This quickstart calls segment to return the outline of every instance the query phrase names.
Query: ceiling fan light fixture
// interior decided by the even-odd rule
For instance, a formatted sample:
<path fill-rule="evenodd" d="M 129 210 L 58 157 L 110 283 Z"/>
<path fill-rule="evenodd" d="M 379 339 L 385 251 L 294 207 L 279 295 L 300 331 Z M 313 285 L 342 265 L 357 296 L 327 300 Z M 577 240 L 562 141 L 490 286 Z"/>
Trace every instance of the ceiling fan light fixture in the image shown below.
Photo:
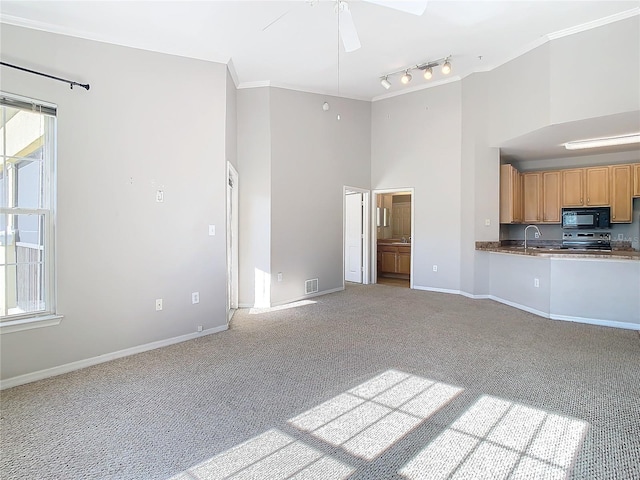
<path fill-rule="evenodd" d="M 381 79 L 381 84 L 386 90 L 390 89 L 391 85 L 391 84 L 388 80 L 387 76 L 386 76 Z"/>
<path fill-rule="evenodd" d="M 401 79 L 401 83 L 405 84 L 405 85 L 409 83 L 412 79 L 412 75 L 409 72 L 409 70 L 406 70 L 404 74 L 402 75 Z"/>
<path fill-rule="evenodd" d="M 447 58 L 442 66 L 441 70 L 443 74 L 447 75 L 451 73 L 451 64 L 449 60 Z"/>
<path fill-rule="evenodd" d="M 431 80 L 433 76 L 433 72 L 432 67 L 427 67 L 424 71 L 423 77 L 424 75 L 425 80 Z"/>

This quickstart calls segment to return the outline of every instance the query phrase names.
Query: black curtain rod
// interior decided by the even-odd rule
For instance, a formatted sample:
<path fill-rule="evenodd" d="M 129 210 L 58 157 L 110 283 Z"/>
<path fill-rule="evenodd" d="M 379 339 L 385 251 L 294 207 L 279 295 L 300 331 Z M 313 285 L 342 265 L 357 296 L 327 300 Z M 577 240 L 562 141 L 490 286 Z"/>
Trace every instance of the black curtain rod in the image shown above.
<path fill-rule="evenodd" d="M 72 90 L 74 86 L 79 86 L 86 89 L 87 91 L 91 88 L 89 84 L 83 84 L 73 81 L 54 76 L 40 72 L 32 70 L 22 67 L 14 65 L 4 62 L 0 62 L 0 65 L 5 66 L 16 69 L 22 71 L 30 73 L 49 78 L 69 84 Z"/>

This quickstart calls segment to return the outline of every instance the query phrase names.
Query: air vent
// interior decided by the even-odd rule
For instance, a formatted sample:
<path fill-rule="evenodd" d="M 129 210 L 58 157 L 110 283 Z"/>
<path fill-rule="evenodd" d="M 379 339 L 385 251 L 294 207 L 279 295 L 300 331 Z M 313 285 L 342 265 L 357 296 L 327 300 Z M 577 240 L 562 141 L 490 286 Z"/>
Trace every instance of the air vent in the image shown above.
<path fill-rule="evenodd" d="M 306 280 L 305 282 L 305 293 L 306 295 L 318 292 L 318 279 L 317 278 L 315 279 Z"/>

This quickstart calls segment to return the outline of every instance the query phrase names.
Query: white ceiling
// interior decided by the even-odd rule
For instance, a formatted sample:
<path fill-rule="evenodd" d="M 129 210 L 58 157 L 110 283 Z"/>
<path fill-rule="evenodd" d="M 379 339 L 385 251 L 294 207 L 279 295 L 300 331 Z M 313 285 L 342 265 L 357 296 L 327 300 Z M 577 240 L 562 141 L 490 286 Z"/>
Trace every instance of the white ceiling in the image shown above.
<path fill-rule="evenodd" d="M 452 78 L 461 78 L 475 71 L 491 69 L 546 41 L 550 35 L 580 26 L 592 25 L 623 17 L 632 10 L 638 11 L 640 1 L 452 1 L 430 0 L 423 16 L 417 16 L 360 0 L 350 0 L 349 4 L 362 45 L 361 49 L 347 54 L 338 42 L 337 18 L 333 1 L 248 1 L 19 1 L 1 0 L 0 5 L 0 21 L 116 44 L 225 63 L 232 61 L 238 86 L 270 85 L 367 100 L 425 86 L 426 81 L 417 74 L 407 87 L 399 86 L 399 77 L 392 78 L 393 86 L 388 93 L 380 85 L 380 76 L 409 66 L 452 55 Z M 444 79 L 438 71 L 431 82 L 440 82 Z"/>
<path fill-rule="evenodd" d="M 0 22 L 138 48 L 229 64 L 238 88 L 268 85 L 365 100 L 374 100 L 462 78 L 474 72 L 490 70 L 551 39 L 639 14 L 640 1 L 542 1 L 474 1 L 430 0 L 423 15 L 417 16 L 360 0 L 348 0 L 362 46 L 358 51 L 346 53 L 339 42 L 335 1 L 324 0 L 270 1 L 21 1 L 1 0 L 0 5 Z M 519 160 L 549 158 L 576 155 L 563 149 L 560 144 L 568 140 L 640 131 L 640 117 L 637 113 L 549 127 L 512 141 L 503 146 L 503 153 Z M 416 72 L 409 86 L 401 86 L 398 76 L 390 77 L 393 87 L 387 92 L 380 84 L 381 75 L 451 55 L 453 71 L 447 78 L 437 71 L 429 83 Z M 24 58 L 24 67 L 42 67 L 30 64 Z"/>

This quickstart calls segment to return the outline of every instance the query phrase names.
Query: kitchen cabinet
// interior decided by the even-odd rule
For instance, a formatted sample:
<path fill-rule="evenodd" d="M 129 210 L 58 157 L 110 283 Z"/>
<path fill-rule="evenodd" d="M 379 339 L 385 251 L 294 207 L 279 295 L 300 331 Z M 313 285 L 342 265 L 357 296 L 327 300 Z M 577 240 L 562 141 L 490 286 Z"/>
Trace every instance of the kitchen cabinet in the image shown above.
<path fill-rule="evenodd" d="M 583 206 L 584 194 L 584 173 L 583 169 L 572 169 L 568 170 L 562 170 L 562 207 L 570 207 Z"/>
<path fill-rule="evenodd" d="M 614 165 L 609 167 L 611 182 L 611 223 L 628 223 L 632 222 L 632 165 Z"/>
<path fill-rule="evenodd" d="M 522 176 L 511 164 L 503 164 L 500 169 L 500 223 L 522 223 L 523 215 Z"/>
<path fill-rule="evenodd" d="M 610 204 L 609 189 L 609 166 L 603 166 L 601 167 L 594 167 L 562 170 L 562 206 L 567 207 L 596 206 L 605 206 Z"/>
<path fill-rule="evenodd" d="M 547 171 L 541 173 L 542 179 L 542 219 L 543 223 L 561 223 L 561 178 L 560 171 Z"/>
<path fill-rule="evenodd" d="M 398 274 L 409 275 L 410 273 L 411 261 L 411 246 L 395 245 L 378 245 L 378 255 L 380 258 L 379 274 Z"/>
<path fill-rule="evenodd" d="M 544 172 L 531 172 L 523 174 L 523 219 L 525 223 L 560 223 L 561 219 L 561 182 L 560 171 L 546 171 Z"/>
<path fill-rule="evenodd" d="M 543 204 L 542 195 L 543 191 L 542 184 L 542 173 L 526 173 L 522 175 L 523 193 L 523 219 L 525 223 L 539 223 L 542 219 L 542 212 Z"/>
<path fill-rule="evenodd" d="M 610 204 L 609 186 L 609 167 L 606 166 L 602 167 L 593 167 L 585 169 L 586 201 L 585 206 L 605 206 Z"/>
<path fill-rule="evenodd" d="M 640 197 L 640 164 L 634 164 L 633 167 L 634 172 L 633 174 L 634 180 L 633 184 L 634 182 L 633 196 L 636 197 Z"/>

